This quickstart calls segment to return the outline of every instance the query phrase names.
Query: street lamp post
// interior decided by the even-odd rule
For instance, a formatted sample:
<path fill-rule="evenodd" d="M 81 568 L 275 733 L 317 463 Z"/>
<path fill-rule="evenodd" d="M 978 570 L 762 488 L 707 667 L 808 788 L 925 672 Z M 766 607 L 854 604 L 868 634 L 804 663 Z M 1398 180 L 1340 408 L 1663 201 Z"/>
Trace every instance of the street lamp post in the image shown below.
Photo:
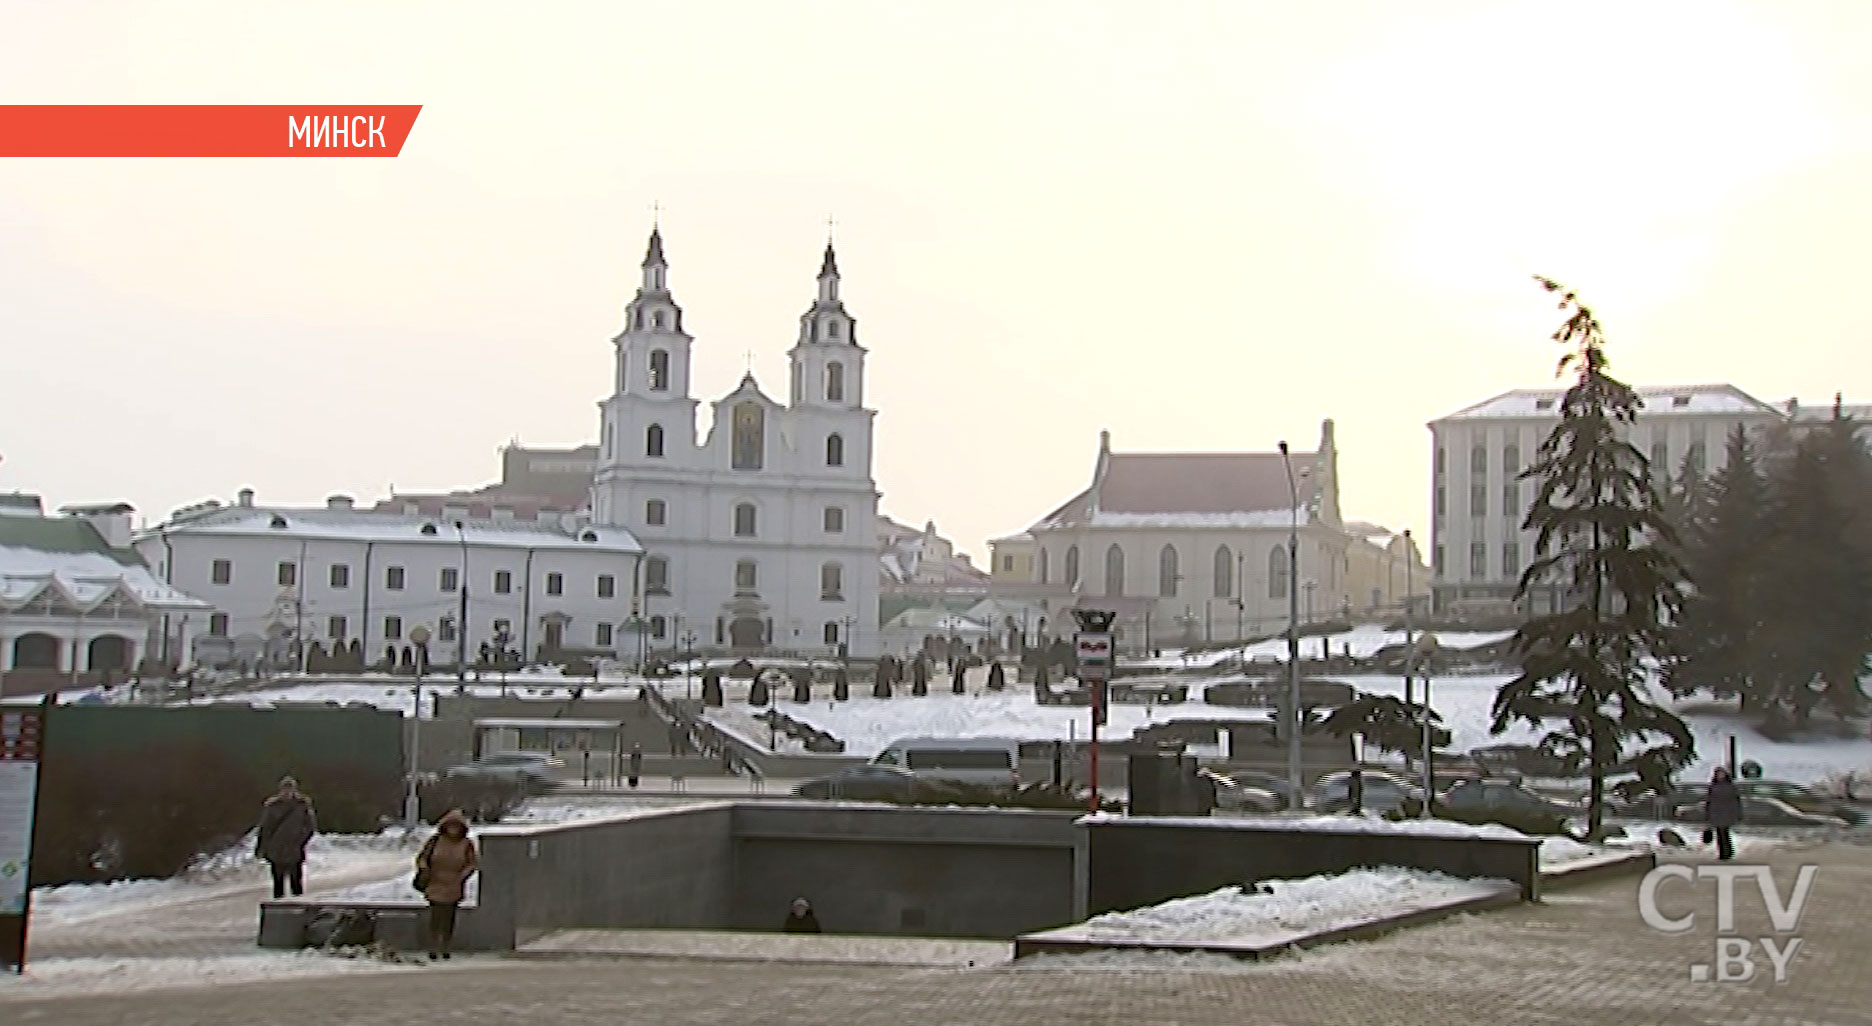
<path fill-rule="evenodd" d="M 684 674 L 685 678 L 685 699 L 693 699 L 692 680 L 694 653 L 694 646 L 696 635 L 694 630 L 690 629 L 684 632 L 682 636 L 685 652 Z"/>
<path fill-rule="evenodd" d="M 409 639 L 417 648 L 417 657 L 414 665 L 416 677 L 413 687 L 414 702 L 411 723 L 411 739 L 405 809 L 405 827 L 411 831 L 415 830 L 419 823 L 419 792 L 418 783 L 420 747 L 420 726 L 423 709 L 422 681 L 426 665 L 426 647 L 431 635 L 426 626 L 418 625 L 409 632 Z"/>
<path fill-rule="evenodd" d="M 1289 727 L 1288 750 L 1288 773 L 1294 804 L 1298 808 L 1305 793 L 1301 757 L 1301 733 L 1303 725 L 1301 706 L 1298 641 L 1298 553 L 1297 534 L 1299 498 L 1288 443 L 1283 440 L 1278 445 L 1290 490 L 1289 571 L 1287 581 L 1287 590 L 1289 602 L 1288 653 L 1289 685 L 1287 722 Z"/>
<path fill-rule="evenodd" d="M 1413 587 L 1411 561 L 1409 557 L 1411 532 L 1407 528 L 1403 533 L 1406 553 L 1405 570 L 1406 593 L 1404 597 L 1404 618 L 1406 641 L 1403 694 L 1407 711 L 1413 704 L 1413 684 L 1416 647 L 1415 643 L 1412 599 Z M 1404 756 L 1406 769 L 1411 765 L 1407 749 Z"/>
<path fill-rule="evenodd" d="M 458 520 L 453 523 L 458 535 L 461 553 L 460 566 L 458 573 L 459 599 L 457 634 L 457 671 L 458 685 L 465 689 L 467 674 L 467 660 L 469 629 L 469 586 L 468 545 L 463 521 Z"/>
<path fill-rule="evenodd" d="M 1243 576 L 1245 553 L 1238 552 L 1236 556 L 1235 591 L 1235 598 L 1234 603 L 1237 610 L 1237 629 L 1236 640 L 1239 644 L 1245 640 L 1245 584 Z"/>

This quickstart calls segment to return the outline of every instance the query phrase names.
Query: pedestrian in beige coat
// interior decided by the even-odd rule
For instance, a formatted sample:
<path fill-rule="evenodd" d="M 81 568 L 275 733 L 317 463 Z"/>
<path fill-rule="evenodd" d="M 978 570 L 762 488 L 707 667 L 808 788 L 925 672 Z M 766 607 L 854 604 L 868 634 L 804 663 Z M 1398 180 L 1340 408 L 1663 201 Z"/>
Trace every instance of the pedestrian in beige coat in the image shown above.
<path fill-rule="evenodd" d="M 429 903 L 429 959 L 449 958 L 459 905 L 463 899 L 467 882 L 478 870 L 478 856 L 465 816 L 458 810 L 452 810 L 439 821 L 436 834 L 431 837 L 417 857 L 417 884 Z"/>

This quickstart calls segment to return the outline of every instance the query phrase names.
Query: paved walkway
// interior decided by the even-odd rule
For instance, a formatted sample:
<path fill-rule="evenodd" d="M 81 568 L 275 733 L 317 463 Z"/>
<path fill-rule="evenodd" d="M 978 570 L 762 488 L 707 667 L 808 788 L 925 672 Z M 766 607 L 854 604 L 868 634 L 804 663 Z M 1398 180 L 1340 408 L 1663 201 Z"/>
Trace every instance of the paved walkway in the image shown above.
<path fill-rule="evenodd" d="M 1696 928 L 1678 937 L 1655 933 L 1639 920 L 1631 877 L 1552 895 L 1547 902 L 1473 916 L 1261 965 L 1128 956 L 1046 960 L 976 968 L 830 966 L 679 960 L 553 962 L 484 958 L 379 974 L 318 977 L 283 976 L 258 983 L 40 1001 L 0 986 L 9 1022 L 70 1026 L 352 1023 L 458 1026 L 467 1021 L 543 1026 L 629 1022 L 669 1024 L 903 1024 L 1214 1024 L 1237 1023 L 1379 1026 L 1547 1026 L 1795 1026 L 1872 1024 L 1872 975 L 1865 953 L 1872 938 L 1872 849 L 1836 843 L 1817 850 L 1777 852 L 1768 858 L 1785 889 L 1803 860 L 1821 865 L 1800 931 L 1806 943 L 1793 962 L 1790 983 L 1777 986 L 1762 972 L 1749 984 L 1693 983 L 1690 965 L 1711 960 L 1715 936 L 1713 885 L 1700 884 Z M 1739 935 L 1772 933 L 1755 888 L 1742 887 L 1735 907 Z M 1691 891 L 1666 891 L 1666 912 L 1693 908 Z"/>

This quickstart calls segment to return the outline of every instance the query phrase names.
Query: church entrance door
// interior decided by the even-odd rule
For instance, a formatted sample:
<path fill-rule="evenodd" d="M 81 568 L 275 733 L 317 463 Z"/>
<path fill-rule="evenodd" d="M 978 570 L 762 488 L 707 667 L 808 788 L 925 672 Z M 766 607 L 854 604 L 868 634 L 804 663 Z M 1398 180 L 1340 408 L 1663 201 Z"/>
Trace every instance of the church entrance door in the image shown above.
<path fill-rule="evenodd" d="M 759 649 L 765 646 L 764 625 L 761 620 L 753 617 L 740 617 L 732 620 L 729 627 L 730 643 L 733 648 L 742 650 Z"/>

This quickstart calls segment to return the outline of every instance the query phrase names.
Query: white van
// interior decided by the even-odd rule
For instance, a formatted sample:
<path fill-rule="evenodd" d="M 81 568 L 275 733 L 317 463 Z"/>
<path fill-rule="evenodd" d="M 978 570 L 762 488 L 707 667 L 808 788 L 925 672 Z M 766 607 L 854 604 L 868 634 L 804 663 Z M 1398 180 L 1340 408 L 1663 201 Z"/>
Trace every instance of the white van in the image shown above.
<path fill-rule="evenodd" d="M 998 738 L 915 737 L 899 739 L 886 746 L 871 762 L 876 765 L 890 766 L 906 770 L 919 778 L 993 787 L 1019 788 L 1019 759 L 1021 742 L 1017 739 Z"/>

